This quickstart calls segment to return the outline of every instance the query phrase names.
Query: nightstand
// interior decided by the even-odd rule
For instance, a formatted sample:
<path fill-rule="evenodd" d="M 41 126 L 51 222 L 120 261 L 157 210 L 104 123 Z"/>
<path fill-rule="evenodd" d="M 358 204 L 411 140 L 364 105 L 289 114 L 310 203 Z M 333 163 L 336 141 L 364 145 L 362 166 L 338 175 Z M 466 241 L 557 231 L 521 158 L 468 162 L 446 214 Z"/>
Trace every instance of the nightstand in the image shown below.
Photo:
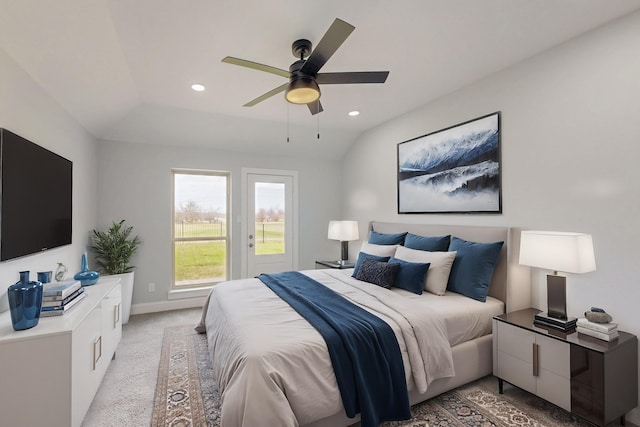
<path fill-rule="evenodd" d="M 323 269 L 328 268 L 339 269 L 343 269 L 354 268 L 355 263 L 347 261 L 345 263 L 341 263 L 337 261 L 316 261 L 316 269 Z"/>
<path fill-rule="evenodd" d="M 574 332 L 563 332 L 533 324 L 534 315 L 541 311 L 531 308 L 496 316 L 493 320 L 493 371 L 499 382 L 499 392 L 503 392 L 504 381 L 537 395 L 598 426 L 603 426 L 617 419 L 624 425 L 625 414 L 638 404 L 638 341 L 635 335 L 619 331 L 619 339 L 609 342 Z"/>

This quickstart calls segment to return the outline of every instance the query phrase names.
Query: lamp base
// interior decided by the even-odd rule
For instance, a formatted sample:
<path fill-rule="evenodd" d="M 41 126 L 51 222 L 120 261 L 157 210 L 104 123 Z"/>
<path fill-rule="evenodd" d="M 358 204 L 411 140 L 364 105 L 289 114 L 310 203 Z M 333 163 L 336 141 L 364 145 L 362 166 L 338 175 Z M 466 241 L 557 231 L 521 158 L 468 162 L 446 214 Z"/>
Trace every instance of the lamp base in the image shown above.
<path fill-rule="evenodd" d="M 342 263 L 346 263 L 349 257 L 348 241 L 341 241 L 341 261 Z"/>
<path fill-rule="evenodd" d="M 569 331 L 575 329 L 577 320 L 575 317 L 569 317 L 564 319 L 560 319 L 556 317 L 551 316 L 547 313 L 539 313 L 534 316 L 534 324 L 538 326 L 542 326 L 549 327 L 563 331 Z"/>
<path fill-rule="evenodd" d="M 561 320 L 567 319 L 566 300 L 566 277 L 555 275 L 547 275 L 547 313 L 549 317 Z"/>

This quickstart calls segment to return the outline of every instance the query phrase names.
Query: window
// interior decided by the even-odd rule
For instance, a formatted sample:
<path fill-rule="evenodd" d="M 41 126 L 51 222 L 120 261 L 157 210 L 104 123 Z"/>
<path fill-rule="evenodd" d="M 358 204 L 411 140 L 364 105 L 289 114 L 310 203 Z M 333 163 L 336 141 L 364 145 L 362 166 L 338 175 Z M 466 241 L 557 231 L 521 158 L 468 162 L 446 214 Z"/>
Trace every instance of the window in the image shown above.
<path fill-rule="evenodd" d="M 181 170 L 173 170 L 173 228 L 172 232 L 173 258 L 173 289 L 183 289 L 210 285 L 229 279 L 229 186 L 230 176 L 228 172 Z"/>
<path fill-rule="evenodd" d="M 285 213 L 284 209 L 285 203 L 285 184 L 281 183 L 255 182 L 255 216 L 256 220 L 255 227 L 255 251 L 256 255 L 264 255 L 285 254 Z"/>

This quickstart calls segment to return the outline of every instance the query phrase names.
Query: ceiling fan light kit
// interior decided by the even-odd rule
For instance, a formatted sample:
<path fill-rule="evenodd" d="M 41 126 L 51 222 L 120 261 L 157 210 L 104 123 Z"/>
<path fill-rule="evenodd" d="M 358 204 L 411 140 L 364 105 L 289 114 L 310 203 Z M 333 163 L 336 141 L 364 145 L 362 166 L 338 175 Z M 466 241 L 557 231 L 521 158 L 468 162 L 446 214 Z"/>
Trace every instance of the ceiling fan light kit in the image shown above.
<path fill-rule="evenodd" d="M 319 100 L 321 94 L 318 83 L 325 84 L 385 83 L 389 71 L 374 72 L 355 72 L 319 73 L 320 70 L 356 27 L 336 18 L 332 24 L 313 51 L 311 42 L 303 38 L 292 42 L 292 53 L 298 60 L 291 64 L 288 72 L 278 68 L 250 61 L 232 57 L 225 57 L 221 61 L 228 63 L 274 74 L 289 78 L 290 82 L 273 89 L 244 105 L 248 107 L 255 105 L 281 92 L 285 91 L 285 99 L 289 102 L 295 104 L 306 104 L 312 115 L 322 112 L 323 108 Z M 309 54 L 308 59 L 304 59 Z"/>
<path fill-rule="evenodd" d="M 320 88 L 314 79 L 304 76 L 291 81 L 285 93 L 285 97 L 288 102 L 295 104 L 306 104 L 317 101 L 320 97 Z"/>

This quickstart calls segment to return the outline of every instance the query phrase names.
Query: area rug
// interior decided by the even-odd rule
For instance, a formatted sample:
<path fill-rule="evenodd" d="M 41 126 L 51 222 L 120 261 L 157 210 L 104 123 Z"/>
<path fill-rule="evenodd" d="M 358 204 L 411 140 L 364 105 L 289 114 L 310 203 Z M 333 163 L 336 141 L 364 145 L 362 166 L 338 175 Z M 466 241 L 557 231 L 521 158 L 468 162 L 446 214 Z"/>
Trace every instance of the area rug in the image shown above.
<path fill-rule="evenodd" d="M 384 423 L 384 427 L 488 427 L 492 426 L 549 427 L 589 426 L 589 424 L 576 418 L 562 409 L 526 392 L 506 384 L 502 395 L 498 394 L 496 377 L 489 376 L 412 407 L 412 420 Z M 151 426 L 189 427 L 218 427 L 220 423 L 220 398 L 212 373 L 207 347 L 206 335 L 196 333 L 192 325 L 166 328 L 164 335 Z"/>

